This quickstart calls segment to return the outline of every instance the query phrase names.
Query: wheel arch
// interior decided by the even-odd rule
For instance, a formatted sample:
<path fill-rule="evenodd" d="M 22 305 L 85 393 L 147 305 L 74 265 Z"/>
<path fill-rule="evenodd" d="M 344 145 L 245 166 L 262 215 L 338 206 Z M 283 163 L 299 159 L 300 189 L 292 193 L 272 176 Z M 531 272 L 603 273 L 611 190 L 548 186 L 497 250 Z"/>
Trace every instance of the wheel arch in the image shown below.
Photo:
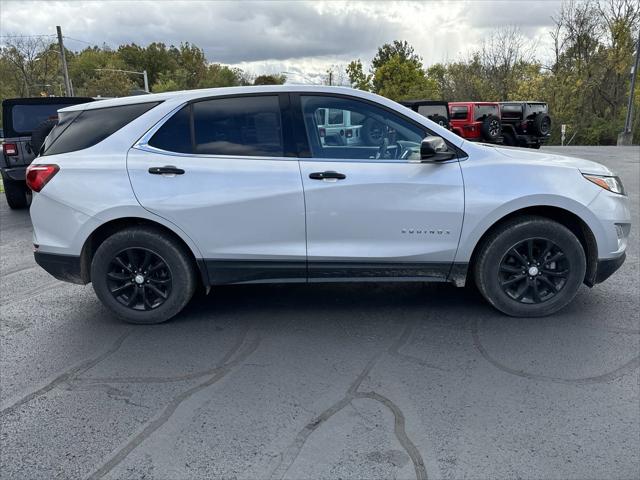
<path fill-rule="evenodd" d="M 199 274 L 200 281 L 203 286 L 207 286 L 209 283 L 207 272 L 203 261 L 199 258 L 190 241 L 185 240 L 183 236 L 164 224 L 147 218 L 139 217 L 122 217 L 110 220 L 103 223 L 92 231 L 90 235 L 85 240 L 81 250 L 80 259 L 80 267 L 81 277 L 84 283 L 90 282 L 91 263 L 98 248 L 108 237 L 120 230 L 133 226 L 145 226 L 149 228 L 158 230 L 171 237 L 184 247 Z"/>
<path fill-rule="evenodd" d="M 471 273 L 478 255 L 483 247 L 486 240 L 495 230 L 505 223 L 519 217 L 530 216 L 536 216 L 555 221 L 568 228 L 579 240 L 584 250 L 587 266 L 584 283 L 590 287 L 594 286 L 598 259 L 598 248 L 596 236 L 588 224 L 576 213 L 561 207 L 550 205 L 537 205 L 520 208 L 504 215 L 490 225 L 475 243 L 469 261 L 465 276 L 466 281 L 473 280 Z"/>

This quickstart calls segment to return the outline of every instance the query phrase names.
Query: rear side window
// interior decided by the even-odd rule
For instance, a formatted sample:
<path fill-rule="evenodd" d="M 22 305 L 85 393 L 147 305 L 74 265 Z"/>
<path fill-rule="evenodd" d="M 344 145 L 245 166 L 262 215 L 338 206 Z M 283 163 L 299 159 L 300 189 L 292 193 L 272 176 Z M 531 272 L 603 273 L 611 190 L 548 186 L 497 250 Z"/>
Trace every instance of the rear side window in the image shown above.
<path fill-rule="evenodd" d="M 467 118 L 468 112 L 468 106 L 451 106 L 450 109 L 451 115 L 451 119 L 461 119 L 463 120 Z"/>
<path fill-rule="evenodd" d="M 42 156 L 60 154 L 85 149 L 93 146 L 111 135 L 158 104 L 158 102 L 153 102 L 86 110 L 82 111 L 74 117 L 67 118 L 65 114 L 59 123 L 48 136 L 43 149 Z M 67 112 L 72 114 L 77 112 Z"/>
<path fill-rule="evenodd" d="M 431 118 L 437 116 L 441 116 L 447 118 L 447 110 L 445 105 L 420 105 L 418 108 L 418 113 L 428 118 Z"/>
<path fill-rule="evenodd" d="M 507 119 L 519 119 L 522 115 L 522 108 L 520 104 L 505 104 L 501 106 L 501 114 L 502 118 Z"/>
<path fill-rule="evenodd" d="M 476 121 L 481 121 L 485 119 L 488 115 L 498 116 L 499 114 L 497 105 L 480 105 L 476 104 L 474 110 L 474 116 Z"/>
<path fill-rule="evenodd" d="M 191 115 L 191 105 L 187 105 L 174 115 L 162 125 L 149 141 L 149 145 L 166 151 L 182 153 L 192 153 L 191 129 L 190 125 Z"/>
<path fill-rule="evenodd" d="M 283 156 L 283 147 L 279 100 L 277 96 L 248 96 L 246 97 L 224 98 L 201 101 L 193 104 L 193 123 L 195 143 L 195 153 L 202 154 L 242 156 Z"/>

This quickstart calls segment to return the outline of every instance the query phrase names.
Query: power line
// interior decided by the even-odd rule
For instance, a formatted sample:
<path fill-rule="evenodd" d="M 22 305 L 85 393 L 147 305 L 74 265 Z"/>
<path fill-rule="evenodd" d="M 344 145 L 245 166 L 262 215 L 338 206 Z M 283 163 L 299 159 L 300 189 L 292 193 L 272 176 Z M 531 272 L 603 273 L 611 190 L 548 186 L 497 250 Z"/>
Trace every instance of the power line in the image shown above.
<path fill-rule="evenodd" d="M 0 38 L 33 38 L 52 37 L 56 37 L 56 35 L 54 34 L 50 34 L 46 35 L 44 34 L 40 34 L 38 35 L 0 35 Z"/>
<path fill-rule="evenodd" d="M 66 39 L 75 41 L 83 43 L 91 46 L 96 45 L 95 41 L 94 43 L 72 37 L 66 36 L 65 34 L 64 38 Z"/>

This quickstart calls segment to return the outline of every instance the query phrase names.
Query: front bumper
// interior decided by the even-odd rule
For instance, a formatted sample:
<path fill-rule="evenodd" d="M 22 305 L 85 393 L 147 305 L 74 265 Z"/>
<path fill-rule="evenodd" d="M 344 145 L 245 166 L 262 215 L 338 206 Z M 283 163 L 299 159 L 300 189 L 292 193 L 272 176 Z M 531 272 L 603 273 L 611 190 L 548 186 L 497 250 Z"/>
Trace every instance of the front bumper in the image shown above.
<path fill-rule="evenodd" d="M 604 282 L 606 280 L 616 271 L 621 267 L 624 262 L 626 258 L 626 253 L 624 253 L 617 258 L 609 259 L 602 259 L 598 260 L 594 279 L 592 283 L 593 285 Z"/>
<path fill-rule="evenodd" d="M 58 280 L 79 284 L 85 284 L 89 282 L 85 280 L 86 276 L 82 270 L 80 256 L 47 253 L 35 251 L 34 255 L 36 263 Z"/>

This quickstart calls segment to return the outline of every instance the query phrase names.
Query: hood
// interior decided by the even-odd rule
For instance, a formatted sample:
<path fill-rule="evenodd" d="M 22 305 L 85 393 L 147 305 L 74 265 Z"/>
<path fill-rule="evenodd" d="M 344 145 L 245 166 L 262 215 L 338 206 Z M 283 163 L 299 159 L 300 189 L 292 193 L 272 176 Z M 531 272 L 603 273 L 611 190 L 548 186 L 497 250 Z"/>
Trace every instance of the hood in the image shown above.
<path fill-rule="evenodd" d="M 543 165 L 553 165 L 570 167 L 578 169 L 582 173 L 598 175 L 612 176 L 614 173 L 610 169 L 603 165 L 589 160 L 544 152 L 534 151 L 524 148 L 483 145 L 485 147 L 493 148 L 497 152 L 513 160 L 519 161 L 529 164 L 535 163 Z"/>

